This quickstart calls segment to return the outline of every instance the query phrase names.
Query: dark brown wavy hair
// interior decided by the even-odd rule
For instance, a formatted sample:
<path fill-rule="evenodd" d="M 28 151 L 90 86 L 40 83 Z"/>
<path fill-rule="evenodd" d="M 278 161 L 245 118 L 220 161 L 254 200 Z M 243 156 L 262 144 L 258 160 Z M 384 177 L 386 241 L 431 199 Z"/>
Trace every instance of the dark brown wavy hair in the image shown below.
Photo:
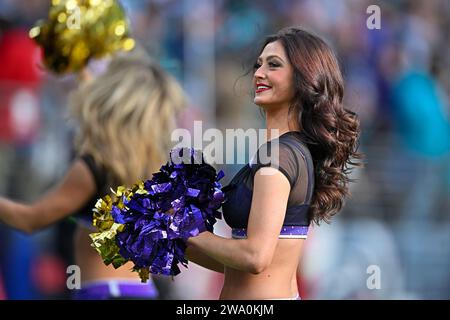
<path fill-rule="evenodd" d="M 358 140 L 360 133 L 360 123 L 356 114 L 343 106 L 344 83 L 337 59 L 331 48 L 319 37 L 300 28 L 290 27 L 280 30 L 277 34 L 268 36 L 261 46 L 260 53 L 267 44 L 277 41 L 281 43 L 294 70 L 294 77 L 295 95 L 289 110 L 290 119 L 294 116 L 304 137 L 313 158 L 315 177 L 315 186 L 310 208 L 310 219 L 318 225 L 321 221 L 329 222 L 332 216 L 342 209 L 346 197 L 350 195 L 347 184 L 354 181 L 348 177 L 353 166 L 363 166 L 359 159 L 363 158 L 362 154 L 357 152 L 359 144 Z"/>

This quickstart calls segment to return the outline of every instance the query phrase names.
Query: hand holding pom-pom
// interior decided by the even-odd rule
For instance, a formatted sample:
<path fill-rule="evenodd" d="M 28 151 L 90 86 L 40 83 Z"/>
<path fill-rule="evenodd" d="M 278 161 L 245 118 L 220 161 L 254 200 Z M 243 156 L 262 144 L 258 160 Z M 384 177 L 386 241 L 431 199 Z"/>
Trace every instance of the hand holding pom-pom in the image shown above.
<path fill-rule="evenodd" d="M 98 228 L 98 233 L 91 234 L 93 244 L 104 260 L 105 264 L 113 264 L 116 268 L 131 260 L 134 264 L 133 270 L 138 272 L 144 282 L 150 274 L 176 275 L 181 272 L 177 264 L 182 263 L 186 268 L 187 262 L 184 256 L 187 239 L 207 230 L 212 232 L 216 219 L 220 219 L 221 215 L 218 210 L 225 199 L 219 181 L 224 175 L 221 170 L 218 174 L 213 167 L 205 163 L 200 152 L 185 148 L 171 151 L 169 163 L 161 167 L 159 172 L 153 174 L 152 179 L 137 184 L 130 188 L 119 187 L 115 193 L 115 201 L 108 196 L 98 201 L 94 214 L 94 226 Z"/>

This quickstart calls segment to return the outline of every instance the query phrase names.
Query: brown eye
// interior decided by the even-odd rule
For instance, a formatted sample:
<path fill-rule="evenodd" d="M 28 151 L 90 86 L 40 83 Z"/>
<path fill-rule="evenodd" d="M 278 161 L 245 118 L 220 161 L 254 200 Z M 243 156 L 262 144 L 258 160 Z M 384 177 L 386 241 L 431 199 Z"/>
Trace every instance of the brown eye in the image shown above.
<path fill-rule="evenodd" d="M 253 67 L 254 71 L 255 71 L 261 67 L 261 64 L 259 63 L 255 63 Z"/>

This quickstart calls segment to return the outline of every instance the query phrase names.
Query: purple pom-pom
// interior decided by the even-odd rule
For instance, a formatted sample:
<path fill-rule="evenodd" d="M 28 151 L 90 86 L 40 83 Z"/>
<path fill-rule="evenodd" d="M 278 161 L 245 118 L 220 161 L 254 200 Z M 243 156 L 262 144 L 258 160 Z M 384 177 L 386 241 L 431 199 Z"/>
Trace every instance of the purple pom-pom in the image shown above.
<path fill-rule="evenodd" d="M 224 175 L 221 170 L 218 174 L 212 166 L 204 162 L 202 153 L 193 149 L 186 148 L 172 150 L 170 154 L 170 161 L 161 167 L 160 171 L 153 174 L 152 179 L 144 181 L 144 188 L 148 194 L 134 193 L 130 199 L 124 199 L 125 206 L 122 210 L 114 206 L 111 213 L 115 221 L 125 225 L 124 230 L 116 235 L 116 242 L 120 250 L 120 254 L 123 258 L 133 261 L 136 269 L 148 269 L 152 274 L 177 275 L 180 271 L 178 264 L 188 265 L 185 256 L 186 242 L 188 238 L 207 230 L 212 232 L 216 219 L 222 218 L 219 209 L 224 199 L 219 181 Z"/>

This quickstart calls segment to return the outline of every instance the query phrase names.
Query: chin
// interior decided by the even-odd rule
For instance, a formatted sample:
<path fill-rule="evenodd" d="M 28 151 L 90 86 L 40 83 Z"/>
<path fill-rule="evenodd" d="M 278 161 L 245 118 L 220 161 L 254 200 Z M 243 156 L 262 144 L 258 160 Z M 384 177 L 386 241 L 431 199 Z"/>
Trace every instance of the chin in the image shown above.
<path fill-rule="evenodd" d="M 253 102 L 255 102 L 253 103 L 260 107 L 264 108 L 268 106 L 268 104 L 263 101 L 265 100 L 257 98 L 256 98 L 255 97 Z"/>

